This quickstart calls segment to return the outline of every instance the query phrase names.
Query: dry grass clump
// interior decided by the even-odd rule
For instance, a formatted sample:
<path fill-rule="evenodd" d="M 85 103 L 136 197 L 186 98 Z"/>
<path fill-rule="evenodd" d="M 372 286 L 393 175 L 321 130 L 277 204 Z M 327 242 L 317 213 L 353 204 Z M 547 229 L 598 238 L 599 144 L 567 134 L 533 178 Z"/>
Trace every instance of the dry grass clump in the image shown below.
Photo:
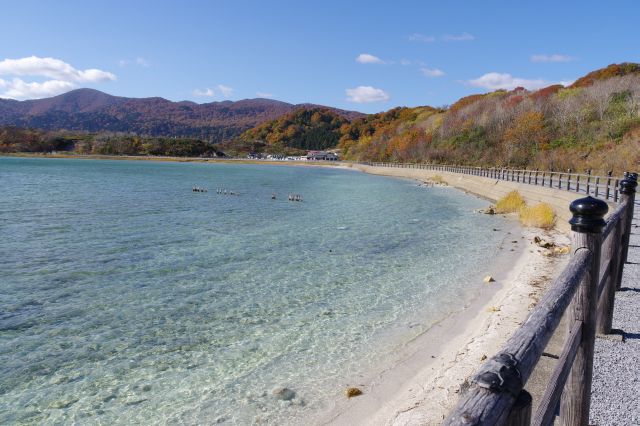
<path fill-rule="evenodd" d="M 441 175 L 435 175 L 429 179 L 436 184 L 443 185 L 447 185 L 447 183 Z"/>
<path fill-rule="evenodd" d="M 516 191 L 511 191 L 497 202 L 495 211 L 498 213 L 511 213 L 518 212 L 525 206 L 525 202 L 521 195 Z"/>
<path fill-rule="evenodd" d="M 545 203 L 540 203 L 530 207 L 524 205 L 520 212 L 520 220 L 523 225 L 528 226 L 532 226 L 545 229 L 552 229 L 555 223 L 555 214 L 551 206 Z"/>

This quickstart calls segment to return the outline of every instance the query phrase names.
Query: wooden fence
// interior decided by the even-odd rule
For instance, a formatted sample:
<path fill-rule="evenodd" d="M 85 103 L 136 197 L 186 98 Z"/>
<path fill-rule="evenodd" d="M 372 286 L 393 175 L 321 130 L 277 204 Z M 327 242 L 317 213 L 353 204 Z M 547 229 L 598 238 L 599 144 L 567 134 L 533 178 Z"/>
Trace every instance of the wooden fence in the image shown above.
<path fill-rule="evenodd" d="M 572 173 L 571 168 L 566 172 L 555 172 L 532 170 L 524 170 L 501 168 L 489 168 L 449 165 L 410 163 L 396 163 L 368 162 L 363 164 L 371 166 L 401 168 L 420 169 L 474 175 L 488 178 L 529 184 L 593 195 L 594 197 L 619 202 L 619 183 L 621 179 L 612 176 L 612 171 L 607 172 L 607 176 L 598 176 L 592 175 L 590 169 L 585 173 Z"/>
<path fill-rule="evenodd" d="M 366 163 L 371 166 L 413 168 L 466 174 L 562 189 L 588 195 L 571 203 L 572 256 L 567 266 L 552 284 L 524 323 L 507 342 L 500 352 L 485 362 L 472 380 L 471 386 L 461 397 L 456 407 L 445 421 L 444 425 L 553 425 L 558 414 L 559 424 L 567 426 L 589 426 L 589 416 L 595 335 L 611 333 L 616 289 L 620 289 L 623 270 L 627 257 L 638 174 L 625 172 L 623 179 L 613 178 L 611 171 L 605 177 L 582 174 L 537 171 L 422 164 Z M 559 325 L 563 315 L 567 315 L 568 323 L 564 346 L 536 413 L 532 413 L 533 398 L 524 388 L 547 344 Z M 616 210 L 604 221 L 608 205 L 600 199 L 617 202 Z"/>
<path fill-rule="evenodd" d="M 554 423 L 557 413 L 561 425 L 588 425 L 590 404 L 594 345 L 596 333 L 610 334 L 616 289 L 620 288 L 623 268 L 626 261 L 637 180 L 637 173 L 626 174 L 619 184 L 619 203 L 613 213 L 604 221 L 609 206 L 603 201 L 589 196 L 571 202 L 572 256 L 568 265 L 547 291 L 524 323 L 507 342 L 499 353 L 487 361 L 473 378 L 471 387 L 461 398 L 457 406 L 443 424 L 451 425 L 549 425 Z M 541 399 L 536 413 L 532 413 L 532 397 L 524 388 L 551 337 L 566 313 L 568 320 L 567 334 L 564 346 L 545 392 Z"/>

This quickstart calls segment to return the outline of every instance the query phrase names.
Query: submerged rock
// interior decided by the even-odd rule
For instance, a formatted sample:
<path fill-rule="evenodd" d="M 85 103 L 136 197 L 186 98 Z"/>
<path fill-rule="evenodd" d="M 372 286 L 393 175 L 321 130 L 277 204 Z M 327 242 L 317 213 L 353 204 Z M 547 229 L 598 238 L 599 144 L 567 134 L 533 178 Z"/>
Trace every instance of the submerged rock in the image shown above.
<path fill-rule="evenodd" d="M 277 387 L 272 390 L 271 394 L 277 398 L 275 399 L 278 399 L 284 401 L 289 401 L 295 398 L 297 393 L 293 390 L 285 387 Z"/>
<path fill-rule="evenodd" d="M 71 397 L 72 398 L 59 400 L 53 402 L 49 404 L 49 408 L 58 409 L 62 409 L 67 408 L 75 403 L 80 399 Z"/>

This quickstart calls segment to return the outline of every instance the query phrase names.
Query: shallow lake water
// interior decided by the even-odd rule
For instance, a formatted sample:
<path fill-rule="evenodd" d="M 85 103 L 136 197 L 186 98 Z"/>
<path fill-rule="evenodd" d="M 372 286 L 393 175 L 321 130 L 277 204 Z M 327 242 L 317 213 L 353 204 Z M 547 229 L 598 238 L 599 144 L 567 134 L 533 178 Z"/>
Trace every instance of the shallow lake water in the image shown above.
<path fill-rule="evenodd" d="M 450 188 L 425 188 L 412 181 L 374 176 L 342 169 L 283 166 L 14 158 L 0 159 L 0 424 L 213 424 L 303 424 L 328 407 L 333 399 L 344 398 L 344 383 L 354 383 L 394 355 L 393 351 L 472 298 L 481 286 L 478 278 L 500 245 L 500 234 L 491 230 L 504 219 L 472 213 L 488 203 Z M 287 194 L 302 194 L 304 202 L 287 201 Z M 192 192 L 192 186 L 206 187 L 208 192 Z M 278 386 L 293 391 L 273 395 Z M 239 195 L 217 194 L 217 187 Z"/>

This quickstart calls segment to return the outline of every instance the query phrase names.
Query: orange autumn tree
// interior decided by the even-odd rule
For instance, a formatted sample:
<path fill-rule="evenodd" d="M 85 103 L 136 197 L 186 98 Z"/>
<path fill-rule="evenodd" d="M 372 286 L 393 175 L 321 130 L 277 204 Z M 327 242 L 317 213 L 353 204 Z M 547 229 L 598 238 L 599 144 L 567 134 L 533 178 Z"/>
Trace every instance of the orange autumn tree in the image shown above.
<path fill-rule="evenodd" d="M 545 124 L 544 115 L 538 111 L 525 111 L 517 116 L 505 131 L 503 137 L 507 160 L 509 164 L 516 166 L 526 166 L 532 157 L 539 151 L 547 148 L 549 142 L 548 133 Z"/>

